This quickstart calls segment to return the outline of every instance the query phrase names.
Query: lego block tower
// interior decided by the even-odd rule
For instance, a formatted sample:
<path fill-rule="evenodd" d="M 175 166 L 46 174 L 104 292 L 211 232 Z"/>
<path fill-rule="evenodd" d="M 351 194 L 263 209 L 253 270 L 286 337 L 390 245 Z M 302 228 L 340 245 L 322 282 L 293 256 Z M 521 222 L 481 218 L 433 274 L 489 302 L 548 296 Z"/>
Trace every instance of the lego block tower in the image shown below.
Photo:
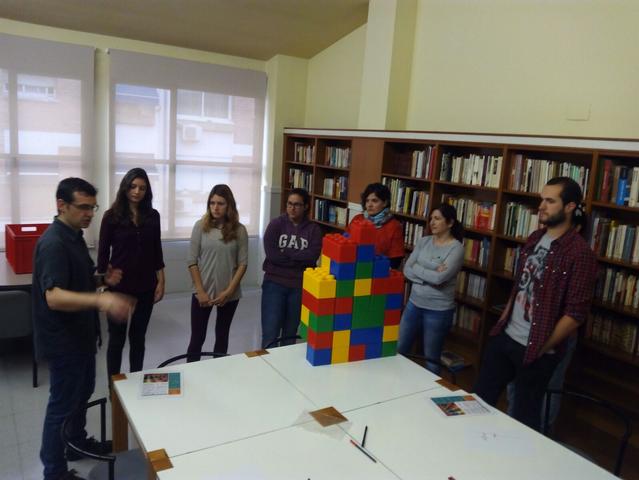
<path fill-rule="evenodd" d="M 300 330 L 300 335 L 307 340 L 307 360 L 314 366 L 376 358 L 396 354 L 404 287 L 404 277 L 400 272 L 391 269 L 388 257 L 375 255 L 374 243 L 377 232 L 375 226 L 367 220 L 351 223 L 350 235 L 330 234 L 323 237 L 321 267 L 305 269 L 303 280 L 303 291 Z"/>

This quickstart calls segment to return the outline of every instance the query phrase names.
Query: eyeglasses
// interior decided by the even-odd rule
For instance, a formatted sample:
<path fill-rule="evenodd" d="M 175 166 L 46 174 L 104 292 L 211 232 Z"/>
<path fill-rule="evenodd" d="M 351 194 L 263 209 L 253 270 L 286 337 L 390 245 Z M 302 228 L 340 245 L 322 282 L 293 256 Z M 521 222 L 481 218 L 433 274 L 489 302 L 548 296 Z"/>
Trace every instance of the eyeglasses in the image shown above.
<path fill-rule="evenodd" d="M 303 203 L 295 202 L 287 202 L 287 207 L 296 208 L 300 208 L 304 207 L 304 205 Z"/>
<path fill-rule="evenodd" d="M 82 211 L 88 212 L 89 211 L 97 212 L 99 208 L 98 204 L 93 205 L 85 204 L 79 204 L 69 203 L 69 204 Z"/>

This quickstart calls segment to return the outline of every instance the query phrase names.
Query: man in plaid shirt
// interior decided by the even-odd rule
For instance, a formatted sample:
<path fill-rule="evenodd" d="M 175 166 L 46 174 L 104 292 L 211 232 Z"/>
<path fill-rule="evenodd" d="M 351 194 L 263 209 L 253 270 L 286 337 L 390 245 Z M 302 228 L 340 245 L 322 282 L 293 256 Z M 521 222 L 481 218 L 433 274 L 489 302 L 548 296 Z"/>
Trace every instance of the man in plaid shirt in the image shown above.
<path fill-rule="evenodd" d="M 540 414 L 545 390 L 555 368 L 564 354 L 566 339 L 575 334 L 579 326 L 586 320 L 595 285 L 597 270 L 596 257 L 586 242 L 573 227 L 573 215 L 583 215 L 581 187 L 569 177 L 555 177 L 542 188 L 539 210 L 539 221 L 545 227 L 532 233 L 522 249 L 513 287 L 508 303 L 498 322 L 492 329 L 486 347 L 479 375 L 474 391 L 485 401 L 494 406 L 508 383 L 513 381 L 515 388 L 513 411 L 514 418 L 536 430 L 540 430 Z"/>

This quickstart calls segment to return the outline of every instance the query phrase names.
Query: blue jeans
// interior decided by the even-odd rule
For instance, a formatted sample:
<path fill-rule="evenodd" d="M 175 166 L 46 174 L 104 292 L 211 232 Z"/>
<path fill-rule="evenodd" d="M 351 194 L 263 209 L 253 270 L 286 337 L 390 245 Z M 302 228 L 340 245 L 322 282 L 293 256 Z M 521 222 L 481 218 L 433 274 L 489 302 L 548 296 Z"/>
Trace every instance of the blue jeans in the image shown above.
<path fill-rule="evenodd" d="M 274 340 L 280 337 L 291 337 L 296 335 L 300 321 L 302 297 L 302 288 L 293 288 L 284 286 L 269 280 L 264 280 L 262 286 L 261 309 L 262 339 L 262 349 Z M 282 342 L 282 345 L 289 345 L 295 343 L 294 339 Z"/>
<path fill-rule="evenodd" d="M 433 360 L 440 361 L 441 354 L 446 336 L 452 328 L 454 312 L 454 309 L 441 311 L 422 308 L 416 306 L 409 300 L 403 313 L 400 324 L 398 347 L 399 354 L 405 354 L 409 353 L 415 340 L 421 331 L 423 335 L 424 356 Z M 426 365 L 429 370 L 436 374 L 440 373 L 440 366 L 431 362 L 427 362 Z"/>
<path fill-rule="evenodd" d="M 47 360 L 50 374 L 50 387 L 49 398 L 44 423 L 40 457 L 44 467 L 44 480 L 50 480 L 58 478 L 67 471 L 67 467 L 64 444 L 61 437 L 61 428 L 64 420 L 79 407 L 88 402 L 94 390 L 95 384 L 95 354 L 67 354 L 54 357 Z M 80 446 L 88 436 L 85 429 L 86 423 L 86 415 L 78 415 L 75 422 L 69 425 L 69 439 Z"/>
<path fill-rule="evenodd" d="M 555 369 L 547 385 L 547 389 L 551 389 L 562 390 L 566 373 L 571 361 L 577 345 L 577 335 L 574 335 L 567 340 L 565 354 Z M 550 400 L 549 427 L 554 424 L 558 416 L 561 403 L 561 395 L 552 395 Z M 514 412 L 514 407 L 515 389 L 514 382 L 509 382 L 507 389 L 508 408 L 507 412 L 509 416 L 513 416 Z M 543 426 L 546 401 L 544 397 L 541 409 L 541 421 Z"/>

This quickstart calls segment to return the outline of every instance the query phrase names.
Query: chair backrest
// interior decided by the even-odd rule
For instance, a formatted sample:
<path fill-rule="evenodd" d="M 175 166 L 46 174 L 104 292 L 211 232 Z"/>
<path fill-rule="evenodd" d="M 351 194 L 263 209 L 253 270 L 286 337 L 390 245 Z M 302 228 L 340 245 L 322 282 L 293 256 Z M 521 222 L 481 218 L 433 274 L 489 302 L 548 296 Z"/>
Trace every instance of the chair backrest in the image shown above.
<path fill-rule="evenodd" d="M 0 339 L 5 338 L 15 338 L 28 336 L 32 333 L 31 300 L 30 296 L 26 291 L 0 291 L 0 309 L 2 312 L 2 320 L 0 323 Z"/>
<path fill-rule="evenodd" d="M 563 397 L 570 397 L 584 401 L 599 408 L 608 412 L 613 417 L 617 419 L 623 430 L 619 443 L 613 471 L 614 475 L 620 476 L 625 453 L 629 439 L 632 434 L 632 425 L 628 416 L 622 409 L 615 405 L 594 396 L 567 390 L 547 389 L 545 399 L 545 411 L 542 428 L 542 433 L 550 437 L 549 421 L 551 397 L 555 395 L 559 395 Z"/>
<path fill-rule="evenodd" d="M 194 352 L 196 353 L 190 352 L 192 353 L 186 353 L 174 356 L 164 361 L 157 366 L 157 368 L 161 368 L 182 359 L 191 358 L 196 358 L 196 356 L 198 361 L 201 356 L 216 358 L 227 356 L 229 354 L 214 352 Z"/>
<path fill-rule="evenodd" d="M 286 343 L 287 342 L 292 341 L 290 344 L 296 343 L 296 340 L 301 339 L 302 337 L 298 335 L 293 335 L 295 336 L 285 336 L 279 337 L 273 340 L 267 344 L 264 348 L 266 349 L 273 348 L 278 346 L 282 343 Z"/>
<path fill-rule="evenodd" d="M 112 455 L 100 455 L 85 451 L 73 443 L 70 439 L 69 425 L 77 418 L 83 415 L 86 415 L 86 411 L 90 408 L 99 405 L 100 407 L 100 425 L 101 431 L 100 435 L 101 442 L 105 442 L 106 436 L 106 398 L 103 397 L 81 406 L 74 411 L 64 419 L 61 430 L 61 434 L 63 442 L 67 448 L 84 457 L 93 459 L 104 462 L 108 462 L 108 480 L 114 480 L 115 472 L 115 465 L 116 457 Z"/>

